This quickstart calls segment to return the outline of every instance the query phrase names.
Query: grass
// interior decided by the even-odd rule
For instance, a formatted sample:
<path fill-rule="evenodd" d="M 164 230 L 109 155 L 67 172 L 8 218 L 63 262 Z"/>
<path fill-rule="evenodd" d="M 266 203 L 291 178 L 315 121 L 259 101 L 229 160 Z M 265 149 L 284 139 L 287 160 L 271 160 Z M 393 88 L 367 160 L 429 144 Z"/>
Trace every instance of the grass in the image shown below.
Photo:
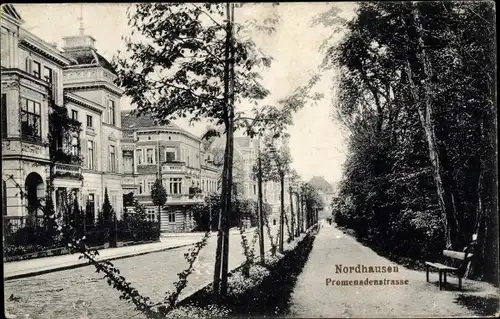
<path fill-rule="evenodd" d="M 206 310 L 215 305 L 227 309 L 227 315 L 231 317 L 256 317 L 268 316 L 271 314 L 281 316 L 286 315 L 288 309 L 291 296 L 298 276 L 301 272 L 309 256 L 315 237 L 314 233 L 312 233 L 297 244 L 296 248 L 287 252 L 281 259 L 271 266 L 266 266 L 267 270 L 267 275 L 256 285 L 251 285 L 246 289 L 242 289 L 242 293 L 230 294 L 223 299 L 216 300 L 211 292 L 212 286 L 211 284 L 182 301 L 177 306 L 189 309 L 194 307 L 199 308 L 207 316 Z M 238 276 L 237 272 L 242 268 L 238 267 L 232 274 Z M 212 315 L 221 315 L 221 313 L 215 313 Z"/>
<path fill-rule="evenodd" d="M 498 317 L 499 307 L 499 297 L 490 296 L 486 296 L 488 297 L 469 295 L 461 294 L 456 299 L 457 303 L 467 308 L 472 311 L 479 316 L 494 316 L 496 313 L 496 317 Z"/>

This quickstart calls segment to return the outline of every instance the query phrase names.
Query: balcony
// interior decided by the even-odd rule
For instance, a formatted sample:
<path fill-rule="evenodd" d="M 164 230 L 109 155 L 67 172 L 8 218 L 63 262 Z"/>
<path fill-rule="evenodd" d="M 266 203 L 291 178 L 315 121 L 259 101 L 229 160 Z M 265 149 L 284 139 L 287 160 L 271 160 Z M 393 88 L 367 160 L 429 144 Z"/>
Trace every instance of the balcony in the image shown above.
<path fill-rule="evenodd" d="M 83 177 L 81 168 L 79 165 L 56 163 L 55 166 L 54 174 L 54 178 L 66 178 L 70 179 L 83 180 Z"/>
<path fill-rule="evenodd" d="M 169 173 L 186 174 L 187 170 L 186 166 L 184 162 L 164 162 L 161 167 L 162 171 L 162 173 Z"/>
<path fill-rule="evenodd" d="M 168 194 L 167 197 L 167 201 L 166 206 L 171 205 L 182 205 L 199 204 L 204 203 L 204 198 L 202 195 L 198 195 L 180 194 Z M 151 197 L 149 194 L 144 194 L 140 195 L 136 195 L 137 200 L 142 203 L 147 202 L 152 202 Z"/>

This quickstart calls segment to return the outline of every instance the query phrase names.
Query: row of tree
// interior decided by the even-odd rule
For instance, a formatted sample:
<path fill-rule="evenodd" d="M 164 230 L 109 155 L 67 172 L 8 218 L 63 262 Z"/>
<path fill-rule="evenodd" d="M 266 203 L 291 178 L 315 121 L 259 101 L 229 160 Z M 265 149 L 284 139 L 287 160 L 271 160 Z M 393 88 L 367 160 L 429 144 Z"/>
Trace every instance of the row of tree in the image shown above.
<path fill-rule="evenodd" d="M 358 7 L 355 18 L 345 24 L 346 32 L 340 43 L 328 49 L 327 64 L 339 68 L 336 114 L 348 130 L 349 149 L 344 174 L 335 208 L 337 222 L 352 228 L 383 250 L 418 259 L 437 258 L 443 248 L 462 250 L 477 236 L 477 249 L 473 272 L 475 276 L 495 282 L 498 278 L 498 219 L 496 203 L 495 158 L 496 115 L 494 81 L 495 77 L 495 15 L 494 4 L 490 2 L 363 2 Z"/>
<path fill-rule="evenodd" d="M 125 39 L 127 48 L 126 52 L 120 52 L 114 62 L 118 76 L 117 84 L 124 88 L 124 94 L 130 97 L 138 116 L 145 113 L 153 115 L 162 125 L 178 117 L 190 117 L 191 121 L 212 120 L 214 124 L 223 127 L 226 138 L 221 185 L 221 211 L 218 222 L 218 236 L 214 272 L 214 291 L 216 295 L 226 295 L 229 253 L 229 231 L 233 201 L 233 175 L 234 131 L 242 127 L 251 136 L 263 136 L 269 131 L 280 135 L 292 121 L 292 114 L 316 96 L 310 94 L 311 81 L 304 87 L 297 90 L 288 97 L 279 102 L 280 106 L 266 105 L 254 109 L 251 116 L 236 110 L 237 104 L 256 104 L 271 93 L 262 85 L 259 69 L 269 67 L 272 59 L 261 51 L 252 39 L 252 35 L 272 33 L 279 20 L 275 15 L 240 22 L 235 20 L 235 10 L 243 6 L 252 6 L 256 4 L 215 3 L 195 4 L 172 3 L 168 4 L 150 3 L 131 6 L 128 17 L 133 37 Z"/>

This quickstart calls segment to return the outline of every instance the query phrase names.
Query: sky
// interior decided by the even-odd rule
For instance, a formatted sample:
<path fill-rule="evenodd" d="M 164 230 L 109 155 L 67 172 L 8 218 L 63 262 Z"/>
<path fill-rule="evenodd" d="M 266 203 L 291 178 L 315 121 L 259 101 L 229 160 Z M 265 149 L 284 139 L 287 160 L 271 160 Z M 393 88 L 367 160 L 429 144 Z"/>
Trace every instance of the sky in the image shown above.
<path fill-rule="evenodd" d="M 352 18 L 354 3 L 313 3 L 281 3 L 277 6 L 263 3 L 236 9 L 235 19 L 241 21 L 253 17 L 261 18 L 276 12 L 281 19 L 273 35 L 260 35 L 253 39 L 263 51 L 273 57 L 272 67 L 262 72 L 264 86 L 270 90 L 271 94 L 263 103 L 273 103 L 292 93 L 295 88 L 306 83 L 316 71 L 324 56 L 319 49 L 320 45 L 331 33 L 330 29 L 320 26 L 311 27 L 310 23 L 313 17 L 334 5 L 342 9 L 342 17 Z M 342 165 L 345 160 L 346 144 L 340 125 L 333 118 L 332 98 L 333 78 L 335 70 L 323 73 L 321 80 L 313 90 L 324 95 L 323 99 L 313 105 L 307 105 L 294 115 L 294 125 L 289 128 L 291 153 L 293 160 L 292 167 L 296 169 L 305 182 L 315 176 L 322 176 L 329 182 L 334 184 L 341 179 Z M 111 60 L 118 50 L 124 51 L 125 47 L 121 36 L 131 34 L 127 22 L 126 10 L 129 4 L 99 4 L 95 3 L 77 4 L 65 4 L 15 4 L 16 8 L 25 22 L 23 27 L 48 42 L 56 42 L 61 49 L 63 43 L 62 38 L 66 36 L 78 35 L 80 24 L 78 18 L 82 15 L 85 33 L 96 38 L 96 48 L 105 57 Z M 191 127 L 186 119 L 173 121 L 191 133 L 200 135 L 206 127 L 207 123 L 199 123 Z M 126 97 L 121 101 L 122 110 L 134 108 Z"/>

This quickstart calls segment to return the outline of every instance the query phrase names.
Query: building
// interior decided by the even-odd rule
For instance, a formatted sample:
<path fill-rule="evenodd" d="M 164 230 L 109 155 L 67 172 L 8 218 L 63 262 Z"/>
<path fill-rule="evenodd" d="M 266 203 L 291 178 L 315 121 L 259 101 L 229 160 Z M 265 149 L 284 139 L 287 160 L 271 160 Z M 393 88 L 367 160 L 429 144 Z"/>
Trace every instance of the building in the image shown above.
<path fill-rule="evenodd" d="M 166 125 L 158 125 L 150 115 L 135 116 L 128 111 L 123 111 L 121 115 L 122 121 L 123 137 L 121 142 L 122 148 L 123 175 L 122 184 L 124 194 L 133 193 L 140 203 L 146 206 L 149 220 L 161 220 L 161 229 L 165 232 L 172 232 L 191 231 L 195 226 L 191 208 L 196 204 L 204 203 L 204 197 L 211 192 L 217 192 L 217 180 L 219 176 L 219 169 L 213 164 L 213 160 L 205 145 L 200 138 L 182 129 L 173 123 Z M 161 179 L 167 193 L 167 203 L 158 216 L 158 207 L 154 205 L 151 196 L 151 189 L 157 178 Z M 195 189 L 200 191 L 196 194 L 192 194 Z"/>
<path fill-rule="evenodd" d="M 54 191 L 50 194 L 58 212 L 64 209 L 67 202 L 77 200 L 95 220 L 103 202 L 105 189 L 118 218 L 124 210 L 124 194 L 134 193 L 146 207 L 151 220 L 161 220 L 161 230 L 166 231 L 187 231 L 195 226 L 187 207 L 203 201 L 203 196 L 218 189 L 219 170 L 214 164 L 214 159 L 206 145 L 200 138 L 185 131 L 175 125 L 157 126 L 151 117 L 145 116 L 138 118 L 121 111 L 122 90 L 114 84 L 116 73 L 112 66 L 95 48 L 95 38 L 85 34 L 81 24 L 79 35 L 63 38 L 64 44 L 61 50 L 55 45 L 44 41 L 22 27 L 23 21 L 13 5 L 1 5 L 1 108 L 2 148 L 2 207 L 4 218 L 19 227 L 40 220 L 41 211 L 39 203 L 47 194 L 49 183 Z M 151 206 L 150 189 L 157 176 L 161 177 L 168 194 L 167 208 L 158 216 L 156 207 Z M 49 139 L 50 118 L 58 111 L 66 113 L 73 127 L 55 138 Z M 19 188 L 26 190 L 27 197 L 19 197 Z M 202 190 L 194 196 L 189 192 L 198 188 Z"/>
<path fill-rule="evenodd" d="M 262 151 L 264 148 L 264 140 L 254 139 L 247 136 L 234 138 L 234 166 L 233 170 L 236 172 L 233 176 L 240 187 L 244 198 L 258 201 L 258 184 L 253 175 L 253 166 L 257 163 L 257 159 L 259 152 L 259 146 Z M 281 186 L 279 181 L 267 181 L 263 183 L 263 201 L 272 206 L 272 213 L 269 217 L 269 221 L 271 225 L 277 225 L 279 222 L 281 206 Z M 288 176 L 285 175 L 284 188 L 285 192 L 284 199 L 285 212 L 290 212 L 290 206 L 289 185 Z M 288 146 L 288 140 L 284 139 L 274 139 L 274 147 L 279 148 Z"/>
<path fill-rule="evenodd" d="M 317 190 L 323 201 L 324 207 L 325 209 L 329 211 L 329 208 L 331 203 L 334 196 L 334 189 L 332 185 L 328 182 L 325 180 L 323 176 L 313 176 L 309 182 L 307 183 L 309 184 Z"/>
<path fill-rule="evenodd" d="M 91 210 L 98 211 L 104 195 L 104 188 L 108 189 L 111 202 L 119 216 L 122 206 L 122 195 L 119 156 L 121 130 L 119 114 L 122 90 L 113 83 L 116 75 L 109 62 L 96 51 L 94 38 L 84 34 L 82 26 L 79 35 L 65 38 L 62 51 L 53 44 L 47 43 L 22 27 L 23 21 L 13 5 L 3 5 L 1 13 L 1 39 L 2 43 L 1 68 L 2 102 L 2 147 L 3 179 L 6 192 L 5 197 L 7 215 L 17 224 L 23 224 L 41 213 L 36 207 L 37 213 L 25 211 L 30 201 L 34 204 L 45 195 L 50 172 L 49 136 L 49 118 L 55 107 L 65 107 L 67 113 L 75 123 L 79 122 L 80 130 L 72 132 L 67 136 L 59 136 L 54 154 L 54 168 L 52 184 L 54 188 L 53 198 L 57 209 L 61 209 L 67 198 L 76 199 L 81 203 L 90 202 Z M 19 191 L 13 180 L 8 180 L 11 175 L 18 185 L 27 191 L 27 199 L 16 195 Z"/>

